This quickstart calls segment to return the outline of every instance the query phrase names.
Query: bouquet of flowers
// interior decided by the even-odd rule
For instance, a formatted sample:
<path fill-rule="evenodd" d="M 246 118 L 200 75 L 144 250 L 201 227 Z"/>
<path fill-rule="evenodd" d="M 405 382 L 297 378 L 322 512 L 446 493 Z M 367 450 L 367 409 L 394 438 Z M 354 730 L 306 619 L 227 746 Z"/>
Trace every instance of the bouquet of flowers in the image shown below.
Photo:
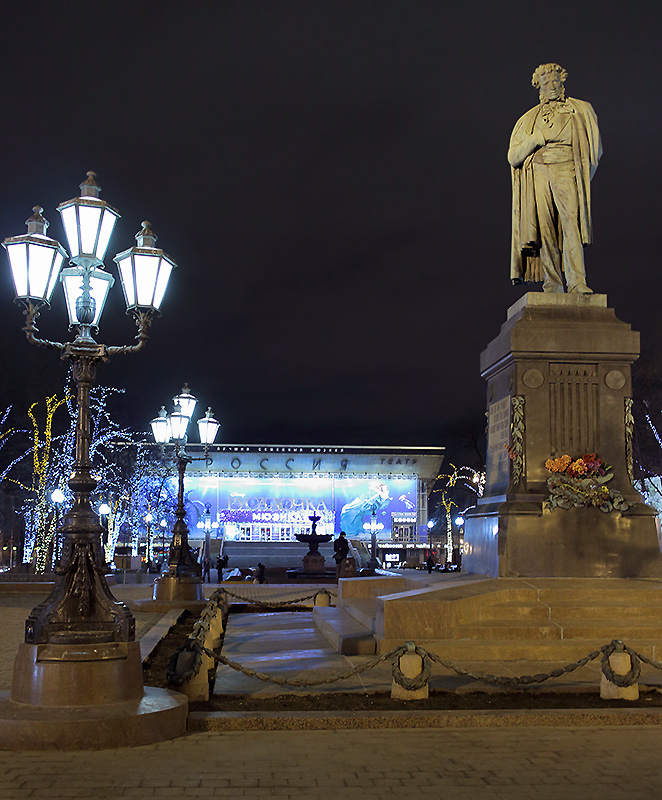
<path fill-rule="evenodd" d="M 567 454 L 546 460 L 545 467 L 554 474 L 546 481 L 550 494 L 544 505 L 550 510 L 555 507 L 565 508 L 594 506 L 607 513 L 613 510 L 624 511 L 631 506 L 618 491 L 611 489 L 606 485 L 613 477 L 612 467 L 607 465 L 594 453 L 588 453 L 574 460 Z"/>

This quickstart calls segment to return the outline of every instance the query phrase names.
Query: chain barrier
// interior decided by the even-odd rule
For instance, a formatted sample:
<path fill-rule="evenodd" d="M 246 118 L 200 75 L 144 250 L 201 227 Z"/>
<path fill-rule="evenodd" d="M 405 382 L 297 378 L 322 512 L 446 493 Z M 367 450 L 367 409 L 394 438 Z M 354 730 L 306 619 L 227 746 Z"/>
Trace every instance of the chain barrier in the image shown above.
<path fill-rule="evenodd" d="M 203 655 L 246 676 L 279 685 L 301 688 L 329 684 L 348 679 L 375 667 L 388 659 L 393 659 L 391 666 L 392 677 L 403 689 L 413 691 L 423 687 L 430 678 L 432 661 L 450 670 L 461 676 L 492 685 L 514 688 L 536 684 L 571 673 L 601 656 L 602 672 L 608 680 L 620 687 L 627 687 L 637 682 L 641 672 L 641 660 L 655 668 L 662 670 L 662 663 L 637 652 L 616 639 L 576 661 L 546 673 L 518 676 L 499 676 L 487 673 L 478 673 L 462 668 L 439 656 L 409 642 L 364 663 L 330 676 L 309 679 L 301 678 L 284 678 L 267 674 L 242 665 L 208 649 L 197 639 L 191 638 L 171 659 L 167 670 L 169 683 L 174 686 L 180 685 L 199 672 Z M 421 669 L 418 675 L 410 678 L 403 674 L 399 665 L 400 655 L 415 654 L 421 658 Z M 631 668 L 624 676 L 614 673 L 609 663 L 609 658 L 613 652 L 626 652 L 631 658 Z"/>
<path fill-rule="evenodd" d="M 316 686 L 333 683 L 350 678 L 366 671 L 391 658 L 396 658 L 408 651 L 407 647 L 402 645 L 369 661 L 331 676 L 325 676 L 315 679 L 283 678 L 266 674 L 244 666 L 236 662 L 231 661 L 221 654 L 216 654 L 196 642 L 194 648 L 200 648 L 200 653 L 206 655 L 215 660 L 217 664 L 222 664 L 249 677 L 253 677 L 265 682 L 301 688 L 311 686 Z"/>
<path fill-rule="evenodd" d="M 260 600 L 256 598 L 247 598 L 232 592 L 224 588 L 215 591 L 211 597 L 213 598 L 217 595 L 225 595 L 242 601 L 249 605 L 270 608 L 277 608 L 290 605 L 295 605 L 307 600 L 315 600 L 318 595 L 324 594 L 331 598 L 331 594 L 325 589 L 318 590 L 312 594 L 289 600 L 278 600 L 272 601 Z"/>
<path fill-rule="evenodd" d="M 461 676 L 492 685 L 513 688 L 538 684 L 573 672 L 601 656 L 601 670 L 608 681 L 622 688 L 633 685 L 640 678 L 642 662 L 662 671 L 662 663 L 637 652 L 616 639 L 574 662 L 546 673 L 518 676 L 499 676 L 487 673 L 480 673 L 464 669 L 410 641 L 364 663 L 333 675 L 309 679 L 299 678 L 284 678 L 257 671 L 233 661 L 205 646 L 205 642 L 217 613 L 223 614 L 223 629 L 227 621 L 228 613 L 227 595 L 248 603 L 273 607 L 289 605 L 316 598 L 320 594 L 330 594 L 325 590 L 319 590 L 310 595 L 289 601 L 263 602 L 250 600 L 225 589 L 219 589 L 213 593 L 187 641 L 170 659 L 165 676 L 172 687 L 181 685 L 199 673 L 203 655 L 211 659 L 215 665 L 221 664 L 252 678 L 278 685 L 301 688 L 329 684 L 348 679 L 375 667 L 388 659 L 392 659 L 391 674 L 396 683 L 406 690 L 412 691 L 422 688 L 428 681 L 431 674 L 431 662 L 437 663 Z M 415 654 L 421 658 L 421 668 L 417 676 L 407 677 L 401 672 L 399 661 L 403 654 Z M 630 657 L 631 667 L 626 674 L 615 674 L 609 662 L 611 654 L 626 652 Z"/>

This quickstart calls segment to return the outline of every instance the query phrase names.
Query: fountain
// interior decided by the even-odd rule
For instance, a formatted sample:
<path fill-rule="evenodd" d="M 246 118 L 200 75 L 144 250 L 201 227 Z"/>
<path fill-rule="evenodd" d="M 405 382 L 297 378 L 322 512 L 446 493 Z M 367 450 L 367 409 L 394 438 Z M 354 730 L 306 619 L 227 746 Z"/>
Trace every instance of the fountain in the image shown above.
<path fill-rule="evenodd" d="M 303 569 L 304 573 L 325 573 L 325 559 L 318 549 L 320 543 L 328 542 L 333 538 L 331 534 L 317 534 L 316 527 L 321 518 L 313 514 L 309 518 L 312 524 L 312 529 L 310 534 L 295 534 L 296 539 L 301 542 L 308 544 L 309 550 L 303 558 Z"/>

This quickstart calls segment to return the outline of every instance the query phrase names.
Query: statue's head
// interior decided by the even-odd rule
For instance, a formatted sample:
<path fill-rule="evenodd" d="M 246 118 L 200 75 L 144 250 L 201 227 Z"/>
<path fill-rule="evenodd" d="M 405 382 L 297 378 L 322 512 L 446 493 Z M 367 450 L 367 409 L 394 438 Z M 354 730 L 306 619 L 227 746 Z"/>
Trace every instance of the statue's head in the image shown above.
<path fill-rule="evenodd" d="M 560 100 L 565 100 L 565 89 L 564 85 L 568 72 L 556 63 L 547 63 L 537 67 L 532 76 L 532 85 L 540 91 L 540 102 Z"/>

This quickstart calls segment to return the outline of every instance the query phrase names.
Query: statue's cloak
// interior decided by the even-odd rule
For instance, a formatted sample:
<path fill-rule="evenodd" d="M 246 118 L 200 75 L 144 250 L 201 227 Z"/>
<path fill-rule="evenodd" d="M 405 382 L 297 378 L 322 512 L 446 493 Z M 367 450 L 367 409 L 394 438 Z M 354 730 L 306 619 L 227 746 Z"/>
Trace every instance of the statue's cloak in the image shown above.
<path fill-rule="evenodd" d="M 520 165 L 511 168 L 512 178 L 512 238 L 511 279 L 528 282 L 544 280 L 540 259 L 540 238 L 533 180 L 533 157 L 535 153 L 530 153 Z M 571 116 L 573 153 L 579 205 L 579 224 L 582 243 L 586 245 L 592 242 L 592 229 L 590 183 L 602 153 L 597 117 L 590 103 L 573 98 L 566 98 L 566 102 L 573 112 Z M 510 142 L 511 152 L 521 145 L 523 137 L 531 135 L 543 105 L 538 105 L 524 114 L 515 125 Z M 558 234 L 561 243 L 561 230 Z"/>

